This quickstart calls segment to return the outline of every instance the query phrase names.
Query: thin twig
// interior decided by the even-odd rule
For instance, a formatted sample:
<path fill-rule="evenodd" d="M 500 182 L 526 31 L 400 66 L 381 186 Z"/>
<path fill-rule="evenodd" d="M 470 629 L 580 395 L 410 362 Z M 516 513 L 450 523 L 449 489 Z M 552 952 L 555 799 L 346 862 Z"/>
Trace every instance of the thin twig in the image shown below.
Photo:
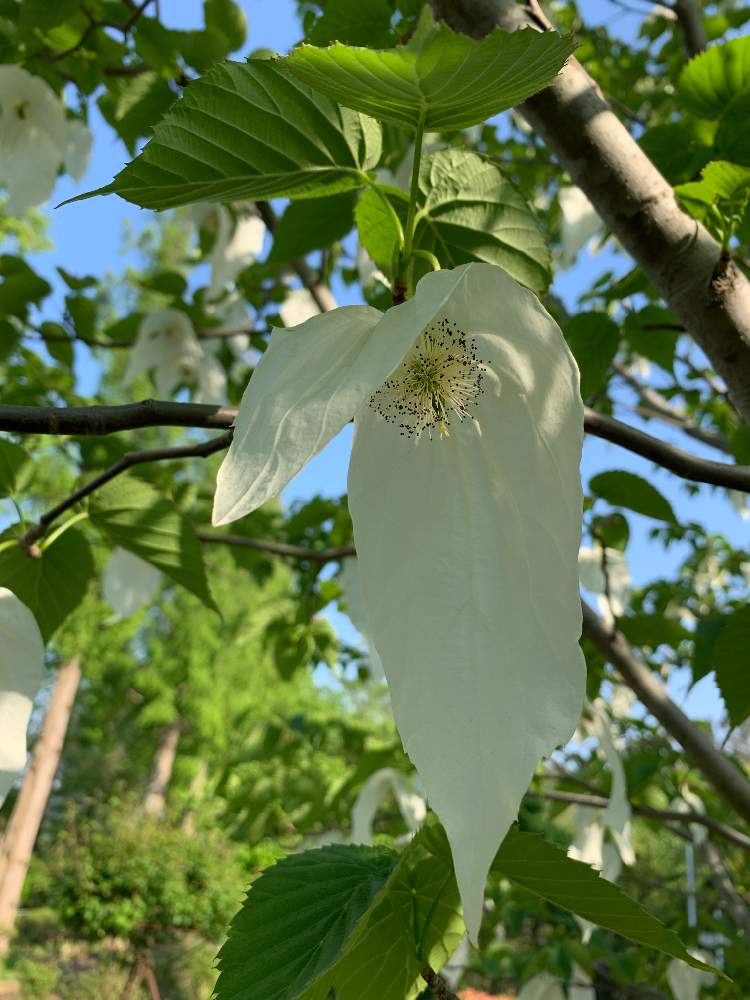
<path fill-rule="evenodd" d="M 197 529 L 196 534 L 199 540 L 208 543 L 215 543 L 250 548 L 272 554 L 306 560 L 319 563 L 338 560 L 356 555 L 354 544 L 317 550 L 312 548 L 298 546 L 271 540 L 252 538 L 234 534 L 215 534 Z"/>
<path fill-rule="evenodd" d="M 292 266 L 300 278 L 304 286 L 309 292 L 321 312 L 331 311 L 337 307 L 336 301 L 328 286 L 321 282 L 313 270 L 304 258 L 299 258 L 292 261 Z M 269 231 L 273 234 L 277 221 L 277 217 L 271 205 L 265 201 L 257 201 L 256 205 L 258 212 Z"/>
<path fill-rule="evenodd" d="M 708 828 L 730 842 L 746 851 L 750 852 L 750 837 L 710 815 L 693 811 L 683 812 L 676 810 L 663 810 L 631 803 L 630 808 L 635 815 L 650 819 L 688 824 L 697 824 Z M 553 790 L 545 792 L 528 792 L 529 795 L 543 798 L 547 800 L 596 808 L 606 808 L 610 802 L 606 796 L 574 793 Z"/>
<path fill-rule="evenodd" d="M 29 555 L 38 556 L 39 551 L 35 544 L 45 533 L 49 526 L 55 522 L 60 516 L 76 504 L 116 477 L 137 465 L 154 462 L 209 456 L 228 447 L 233 439 L 231 431 L 214 439 L 198 444 L 130 452 L 125 454 L 120 460 L 80 487 L 54 507 L 42 515 L 38 523 L 22 536 L 18 543 Z"/>
<path fill-rule="evenodd" d="M 177 426 L 203 428 L 229 428 L 237 416 L 237 407 L 166 401 L 146 400 L 136 403 L 112 406 L 71 407 L 0 406 L 0 431 L 43 434 L 104 435 L 119 431 L 154 426 Z M 585 407 L 584 424 L 586 432 L 616 444 L 653 461 L 684 479 L 750 492 L 750 467 L 710 461 L 694 456 L 611 417 Z"/>

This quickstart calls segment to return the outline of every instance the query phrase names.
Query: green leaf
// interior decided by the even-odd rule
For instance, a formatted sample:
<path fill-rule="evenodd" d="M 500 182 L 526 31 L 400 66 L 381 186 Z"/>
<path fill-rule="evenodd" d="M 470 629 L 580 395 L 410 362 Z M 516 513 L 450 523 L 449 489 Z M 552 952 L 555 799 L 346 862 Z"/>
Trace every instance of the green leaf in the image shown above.
<path fill-rule="evenodd" d="M 243 906 L 230 925 L 228 938 L 219 954 L 220 976 L 217 985 L 217 997 L 221 1000 L 258 997 L 264 1000 L 290 1000 L 301 995 L 339 960 L 353 932 L 388 880 L 398 862 L 398 855 L 387 849 L 350 846 L 332 846 L 288 856 L 265 871 L 251 887 Z"/>
<path fill-rule="evenodd" d="M 507 108 L 517 105 L 552 81 L 576 46 L 571 38 L 551 32 L 540 33 L 529 28 L 511 33 L 498 28 L 479 42 L 455 33 L 443 23 L 436 26 L 426 6 L 415 33 L 406 45 L 384 51 L 336 44 L 324 49 L 308 45 L 297 47 L 288 58 L 289 67 L 303 82 L 343 104 L 384 121 L 415 128 L 421 120 L 427 130 L 461 129 L 478 123 Z"/>
<path fill-rule="evenodd" d="M 346 236 L 354 225 L 355 192 L 343 192 L 326 198 L 306 199 L 291 203 L 278 221 L 274 230 L 272 247 L 267 263 L 279 263 L 305 256 L 313 250 L 327 247 Z"/>
<path fill-rule="evenodd" d="M 673 370 L 674 354 L 680 334 L 680 330 L 668 329 L 680 325 L 676 317 L 667 310 L 655 305 L 647 305 L 642 310 L 627 312 L 623 326 L 623 333 L 633 351 L 654 362 L 671 374 Z"/>
<path fill-rule="evenodd" d="M 750 650 L 750 607 L 745 605 L 726 617 L 713 649 L 713 663 L 717 683 L 727 708 L 731 725 L 736 726 L 742 723 L 750 714 L 750 668 L 748 660 L 748 650 Z"/>
<path fill-rule="evenodd" d="M 750 91 L 750 35 L 711 47 L 691 60 L 681 73 L 679 81 L 679 94 L 687 110 L 699 117 L 709 119 L 720 119 L 730 101 L 739 94 Z"/>
<path fill-rule="evenodd" d="M 0 536 L 0 587 L 8 587 L 33 612 L 46 643 L 56 630 L 85 596 L 89 579 L 93 576 L 95 568 L 89 545 L 84 535 L 75 528 L 68 528 L 50 544 L 44 545 L 38 558 L 30 557 L 14 540 L 20 533 L 17 526 Z"/>
<path fill-rule="evenodd" d="M 602 878 L 596 870 L 583 863 L 567 857 L 556 847 L 546 841 L 539 834 L 522 832 L 515 825 L 508 832 L 491 869 L 493 874 L 504 876 L 546 900 L 604 928 L 635 942 L 680 959 L 695 968 L 716 971 L 690 955 L 674 932 L 669 930 L 614 884 Z"/>
<path fill-rule="evenodd" d="M 676 519 L 670 504 L 658 490 L 646 480 L 634 473 L 618 470 L 611 470 L 596 475 L 589 481 L 589 488 L 593 494 L 615 506 L 625 507 L 645 516 L 676 524 Z"/>
<path fill-rule="evenodd" d="M 618 327 L 611 318 L 602 312 L 591 311 L 577 314 L 564 327 L 565 338 L 578 364 L 581 376 L 581 396 L 585 400 L 606 387 L 614 359 L 618 349 L 620 336 Z"/>
<path fill-rule="evenodd" d="M 433 252 L 444 266 L 453 267 L 472 261 L 482 261 L 502 267 L 518 281 L 536 291 L 543 291 L 549 283 L 549 250 L 532 211 L 521 194 L 496 165 L 469 151 L 453 148 L 440 151 L 424 159 L 420 172 L 420 210 L 414 246 Z"/>
<path fill-rule="evenodd" d="M 47 0 L 22 0 L 19 22 L 22 29 L 27 30 L 39 29 L 45 32 L 59 25 L 78 12 L 80 8 L 78 0 L 57 0 L 52 4 Z"/>
<path fill-rule="evenodd" d="M 110 185 L 72 200 L 113 192 L 138 205 L 158 210 L 203 200 L 231 200 L 277 196 L 318 197 L 361 186 L 366 180 L 364 172 L 375 166 L 381 153 L 381 132 L 377 123 L 356 113 L 341 109 L 293 78 L 280 60 L 255 61 L 242 65 L 230 62 L 217 65 L 204 77 L 192 83 L 159 124 L 144 151 L 117 175 Z"/>
<path fill-rule="evenodd" d="M 30 457 L 22 447 L 10 441 L 0 438 L 0 499 L 13 495 L 23 490 L 27 487 L 33 473 L 33 465 Z"/>
<path fill-rule="evenodd" d="M 691 661 L 692 682 L 695 683 L 712 671 L 713 667 L 715 646 L 726 622 L 727 615 L 716 614 L 699 618 L 695 628 L 693 650 Z"/>
<path fill-rule="evenodd" d="M 74 355 L 73 342 L 65 328 L 61 324 L 50 321 L 44 321 L 39 328 L 45 341 L 45 345 L 51 357 L 62 364 L 71 367 L 73 363 Z"/>
<path fill-rule="evenodd" d="M 0 276 L 3 280 L 0 286 L 0 313 L 17 316 L 22 319 L 26 317 L 29 305 L 37 304 L 51 292 L 51 286 L 40 277 L 19 257 L 3 253 L 0 257 Z"/>
<path fill-rule="evenodd" d="M 472 261 L 482 261 L 502 267 L 518 281 L 536 291 L 545 289 L 549 282 L 549 251 L 533 213 L 522 196 L 496 165 L 467 150 L 448 148 L 426 157 L 420 168 L 417 221 L 413 248 L 434 252 L 443 267 L 453 267 Z M 408 204 L 406 195 L 393 187 L 380 186 L 366 190 L 357 206 L 356 219 L 361 241 L 377 265 L 388 274 L 392 269 L 393 253 L 399 241 L 398 220 L 403 225 Z"/>
<path fill-rule="evenodd" d="M 410 1000 L 421 991 L 420 971 L 427 960 L 436 969 L 442 966 L 460 939 L 463 929 L 447 839 L 432 817 L 427 820 L 419 834 L 400 857 L 385 849 L 356 846 L 330 847 L 288 857 L 264 873 L 251 888 L 242 909 L 231 924 L 228 940 L 219 954 L 220 974 L 216 989 L 217 1000 L 327 1000 L 332 990 L 338 1000 Z"/>
<path fill-rule="evenodd" d="M 239 5 L 232 0 L 205 0 L 204 7 L 204 20 L 207 29 L 221 33 L 227 40 L 227 52 L 235 52 L 243 46 L 247 33 L 247 21 L 245 13 Z"/>
<path fill-rule="evenodd" d="M 691 638 L 691 634 L 675 619 L 667 618 L 661 614 L 640 613 L 618 619 L 618 627 L 629 641 L 636 646 L 649 646 L 653 648 L 663 644 L 675 647 L 683 640 Z"/>
<path fill-rule="evenodd" d="M 145 136 L 150 136 L 154 128 L 176 100 L 176 95 L 165 79 L 154 72 L 146 72 L 133 77 L 106 78 L 107 89 L 96 102 L 104 118 L 124 142 L 130 154 L 134 155 L 138 140 Z"/>
<path fill-rule="evenodd" d="M 89 505 L 91 521 L 115 543 L 150 563 L 194 594 L 210 608 L 217 609 L 208 587 L 201 547 L 190 521 L 179 513 L 173 504 L 149 485 L 132 477 L 120 476 L 92 495 Z"/>
<path fill-rule="evenodd" d="M 649 129 L 639 138 L 638 143 L 662 174 L 673 184 L 689 180 L 711 159 L 711 149 L 699 142 L 685 125 L 675 122 L 655 126 Z"/>
<path fill-rule="evenodd" d="M 369 0 L 365 5 L 359 0 L 327 0 L 322 14 L 307 33 L 307 40 L 314 46 L 324 46 L 337 41 L 348 45 L 365 46 L 372 48 L 386 48 L 393 42 L 391 20 L 393 15 L 392 4 L 387 0 Z"/>
<path fill-rule="evenodd" d="M 355 214 L 359 240 L 377 266 L 387 274 L 392 273 L 395 251 L 401 247 L 403 240 L 403 227 L 408 206 L 408 197 L 397 188 L 384 185 L 375 185 L 366 190 L 358 201 Z"/>
<path fill-rule="evenodd" d="M 747 124 L 750 119 L 750 90 L 733 98 L 726 107 L 719 124 L 715 139 L 715 145 L 721 158 L 750 168 L 750 129 Z"/>

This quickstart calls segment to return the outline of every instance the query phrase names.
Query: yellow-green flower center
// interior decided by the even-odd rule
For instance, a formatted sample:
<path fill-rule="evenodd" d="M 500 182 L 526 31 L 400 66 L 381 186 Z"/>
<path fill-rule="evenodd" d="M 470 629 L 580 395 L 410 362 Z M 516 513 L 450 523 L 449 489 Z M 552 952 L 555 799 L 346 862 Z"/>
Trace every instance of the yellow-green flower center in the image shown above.
<path fill-rule="evenodd" d="M 388 422 L 397 426 L 402 435 L 417 438 L 426 430 L 431 438 L 433 429 L 437 430 L 440 437 L 448 436 L 451 421 L 456 418 L 462 420 L 471 415 L 469 409 L 481 393 L 485 366 L 478 358 L 475 343 L 446 318 L 425 330 L 397 370 L 371 398 L 370 406 Z"/>

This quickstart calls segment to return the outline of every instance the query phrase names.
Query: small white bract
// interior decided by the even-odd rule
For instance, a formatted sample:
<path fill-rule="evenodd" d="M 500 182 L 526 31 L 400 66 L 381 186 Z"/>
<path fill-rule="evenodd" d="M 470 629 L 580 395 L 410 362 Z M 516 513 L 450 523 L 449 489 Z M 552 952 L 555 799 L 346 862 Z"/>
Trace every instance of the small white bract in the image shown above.
<path fill-rule="evenodd" d="M 114 612 L 114 621 L 125 620 L 131 617 L 139 608 L 153 597 L 161 582 L 161 573 L 149 563 L 126 550 L 118 547 L 113 550 L 104 568 L 102 576 L 102 596 Z"/>
<path fill-rule="evenodd" d="M 22 772 L 26 762 L 26 733 L 35 695 L 41 683 L 43 672 L 44 644 L 37 622 L 29 608 L 7 588 L 0 588 L 0 806 L 17 776 Z"/>
<path fill-rule="evenodd" d="M 81 178 L 88 162 L 91 146 L 91 133 L 79 119 L 67 120 L 63 103 L 45 81 L 16 65 L 0 65 L 0 181 L 8 190 L 8 200 L 4 209 L 11 214 L 20 214 L 28 208 L 44 203 L 52 194 L 59 169 L 62 164 L 76 180 Z"/>
<path fill-rule="evenodd" d="M 348 489 L 368 636 L 383 663 L 399 733 L 432 806 L 447 830 L 470 939 L 477 941 L 488 868 L 517 811 L 539 758 L 568 740 L 580 715 L 586 671 L 578 641 L 582 624 L 576 567 L 583 507 L 579 471 L 583 426 L 578 371 L 558 327 L 533 295 L 496 266 L 474 263 L 424 276 L 411 299 L 382 313 L 367 306 L 346 306 L 308 319 L 299 326 L 275 330 L 242 398 L 232 444 L 218 474 L 213 524 L 233 522 L 280 493 L 295 473 L 354 417 L 355 431 Z"/>
<path fill-rule="evenodd" d="M 130 356 L 124 379 L 125 386 L 130 385 L 139 373 L 152 372 L 158 396 L 168 399 L 182 383 L 197 383 L 197 390 L 193 398 L 198 402 L 219 404 L 225 401 L 226 377 L 222 367 L 213 354 L 204 350 L 197 338 L 192 323 L 187 315 L 179 309 L 169 308 L 150 312 L 141 323 Z"/>

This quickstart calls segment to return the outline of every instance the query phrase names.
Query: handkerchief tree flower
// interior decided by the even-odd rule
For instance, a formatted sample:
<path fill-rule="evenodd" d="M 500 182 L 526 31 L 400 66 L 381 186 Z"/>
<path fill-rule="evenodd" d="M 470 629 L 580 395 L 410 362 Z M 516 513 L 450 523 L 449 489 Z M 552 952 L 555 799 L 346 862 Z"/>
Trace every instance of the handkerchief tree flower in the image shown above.
<path fill-rule="evenodd" d="M 583 702 L 585 671 L 581 650 L 577 563 L 582 507 L 579 466 L 583 423 L 577 369 L 558 328 L 533 295 L 496 266 L 476 263 L 424 275 L 410 299 L 383 314 L 367 306 L 342 307 L 292 328 L 275 331 L 243 397 L 232 445 L 218 475 L 213 520 L 219 526 L 248 514 L 279 493 L 298 470 L 353 418 L 355 439 L 349 475 L 349 498 L 370 637 L 384 665 L 400 735 L 450 839 L 468 930 L 475 941 L 479 930 L 485 879 L 494 854 L 516 814 L 539 757 L 571 737 Z"/>

